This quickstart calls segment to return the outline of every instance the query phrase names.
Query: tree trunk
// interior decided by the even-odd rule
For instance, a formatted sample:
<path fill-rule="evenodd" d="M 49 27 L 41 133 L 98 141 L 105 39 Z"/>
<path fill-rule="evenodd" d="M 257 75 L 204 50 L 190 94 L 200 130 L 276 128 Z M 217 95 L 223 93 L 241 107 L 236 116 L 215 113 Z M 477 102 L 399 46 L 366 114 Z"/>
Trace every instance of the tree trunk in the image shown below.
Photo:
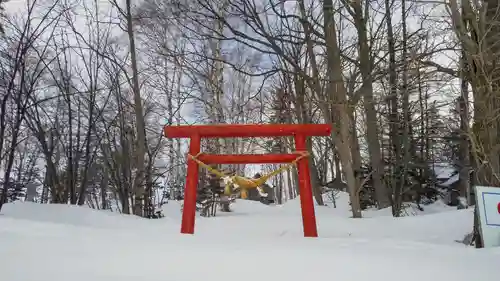
<path fill-rule="evenodd" d="M 337 147 L 349 190 L 351 205 L 351 210 L 354 218 L 360 218 L 362 215 L 357 193 L 358 187 L 357 188 L 352 164 L 353 164 L 350 146 L 350 125 L 352 121 L 348 115 L 349 105 L 346 97 L 347 93 L 342 75 L 342 63 L 338 44 L 334 19 L 334 9 L 332 0 L 324 0 L 323 4 L 324 16 L 324 27 L 326 47 L 328 80 L 327 85 L 328 104 L 332 107 L 330 110 L 323 109 L 326 119 L 333 121 L 335 132 L 334 140 Z"/>
<path fill-rule="evenodd" d="M 360 91 L 362 92 L 364 108 L 366 116 L 367 136 L 367 140 L 368 148 L 372 170 L 372 180 L 375 191 L 375 195 L 379 209 L 388 207 L 390 204 L 386 188 L 382 183 L 382 179 L 384 171 L 384 165 L 382 160 L 381 149 L 379 140 L 378 119 L 373 99 L 372 70 L 372 64 L 370 56 L 370 48 L 368 41 L 366 25 L 366 20 L 367 14 L 363 15 L 362 0 L 350 1 L 354 11 L 354 19 L 358 35 L 358 43 L 360 70 L 363 81 Z"/>
<path fill-rule="evenodd" d="M 134 215 L 143 216 L 143 210 L 144 212 L 143 204 L 145 193 L 145 189 L 144 185 L 145 181 L 146 142 L 145 120 L 144 117 L 142 101 L 140 93 L 140 87 L 138 73 L 137 59 L 134 33 L 131 0 L 126 0 L 126 10 L 127 32 L 129 43 L 129 48 L 131 57 L 132 79 L 132 85 L 134 101 L 134 110 L 136 122 L 137 143 L 136 152 L 136 163 L 137 173 L 133 188 L 134 190 Z"/>
<path fill-rule="evenodd" d="M 400 211 L 402 197 L 401 194 L 402 193 L 401 186 L 398 179 L 400 173 L 401 159 L 401 147 L 399 135 L 399 124 L 398 101 L 397 81 L 396 54 L 395 41 L 392 23 L 392 1 L 388 0 L 385 0 L 385 14 L 387 29 L 387 34 L 389 58 L 389 81 L 390 93 L 388 97 L 388 106 L 390 111 L 389 116 L 390 128 L 391 144 L 393 153 L 392 162 L 392 169 L 393 169 L 391 178 L 392 194 L 392 210 L 393 216 L 398 216 Z"/>
<path fill-rule="evenodd" d="M 354 109 L 349 112 L 350 120 L 353 120 L 350 127 L 351 131 L 350 132 L 351 146 L 352 164 L 354 173 L 355 181 L 355 185 L 358 190 L 362 188 L 361 183 L 362 182 L 361 177 L 363 175 L 362 170 L 362 162 L 360 149 L 359 140 L 356 127 L 356 118 Z M 359 193 L 357 190 L 357 194 L 359 197 Z M 338 151 L 337 154 L 338 156 Z"/>
<path fill-rule="evenodd" d="M 402 31 L 403 35 L 402 46 L 402 56 L 401 63 L 403 67 L 402 72 L 402 107 L 403 117 L 402 128 L 403 126 L 402 139 L 402 167 L 399 183 L 400 185 L 399 192 L 403 193 L 407 184 L 408 166 L 411 159 L 410 151 L 412 135 L 410 133 L 410 111 L 408 81 L 408 69 L 407 46 L 406 12 L 406 0 L 401 0 L 402 5 L 401 9 L 402 13 Z M 399 211 L 397 212 L 398 216 L 402 207 L 401 199 L 397 204 Z M 398 198 L 402 198 L 402 194 L 399 194 Z"/>

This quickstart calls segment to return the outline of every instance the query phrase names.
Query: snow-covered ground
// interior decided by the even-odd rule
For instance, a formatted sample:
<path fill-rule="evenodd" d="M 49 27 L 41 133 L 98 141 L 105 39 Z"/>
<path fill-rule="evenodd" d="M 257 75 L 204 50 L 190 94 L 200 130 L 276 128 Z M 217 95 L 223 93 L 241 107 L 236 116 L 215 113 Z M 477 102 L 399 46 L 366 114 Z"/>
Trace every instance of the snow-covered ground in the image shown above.
<path fill-rule="evenodd" d="M 298 199 L 281 206 L 266 206 L 256 202 L 239 201 L 233 205 L 233 213 L 219 213 L 217 218 L 197 218 L 196 235 L 179 235 L 181 213 L 177 202 L 169 202 L 164 209 L 166 219 L 148 220 L 80 207 L 59 205 L 44 205 L 20 202 L 5 205 L 0 218 L 0 271 L 3 281 L 90 281 L 167 280 L 172 281 L 223 280 L 290 280 L 392 281 L 435 280 L 476 280 L 481 281 L 498 280 L 500 249 L 473 249 L 456 242 L 471 230 L 472 216 L 471 210 L 458 211 L 438 203 L 413 216 L 396 219 L 392 218 L 389 210 L 367 211 L 364 219 L 350 219 L 346 195 L 341 194 L 337 207 L 316 207 L 320 239 L 303 239 Z"/>

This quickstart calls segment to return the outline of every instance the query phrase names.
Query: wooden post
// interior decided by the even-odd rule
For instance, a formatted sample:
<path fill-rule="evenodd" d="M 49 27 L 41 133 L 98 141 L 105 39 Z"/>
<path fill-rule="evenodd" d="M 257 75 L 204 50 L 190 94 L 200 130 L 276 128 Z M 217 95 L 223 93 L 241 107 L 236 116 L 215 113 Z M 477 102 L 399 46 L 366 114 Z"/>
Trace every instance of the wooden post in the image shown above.
<path fill-rule="evenodd" d="M 199 168 L 197 162 L 190 158 L 189 157 L 187 165 L 187 172 L 186 185 L 184 195 L 184 204 L 182 218 L 181 233 L 186 234 L 194 234 L 195 223 L 196 209 L 197 186 L 198 182 L 199 172 Z M 196 155 L 200 152 L 201 146 L 201 139 L 199 135 L 192 135 L 190 139 L 189 153 L 192 155 Z"/>
<path fill-rule="evenodd" d="M 298 169 L 298 173 L 300 194 L 300 199 L 302 215 L 304 237 L 318 237 L 313 197 L 311 181 L 310 177 L 309 162 L 308 157 L 305 157 L 297 162 Z M 300 134 L 295 136 L 295 145 L 297 151 L 307 151 L 306 140 L 306 136 Z"/>

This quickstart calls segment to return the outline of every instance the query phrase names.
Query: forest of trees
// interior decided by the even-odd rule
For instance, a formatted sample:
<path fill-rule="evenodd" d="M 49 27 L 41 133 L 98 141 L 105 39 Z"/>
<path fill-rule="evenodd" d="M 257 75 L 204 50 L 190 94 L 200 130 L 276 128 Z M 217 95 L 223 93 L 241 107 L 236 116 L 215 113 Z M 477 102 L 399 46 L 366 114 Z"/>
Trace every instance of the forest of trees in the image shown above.
<path fill-rule="evenodd" d="M 497 1 L 334 0 L 50 0 L 2 1 L 0 52 L 0 168 L 1 204 L 23 197 L 28 183 L 39 186 L 36 202 L 86 205 L 100 209 L 113 208 L 127 214 L 149 217 L 164 188 L 184 185 L 186 144 L 182 141 L 165 139 L 162 135 L 163 124 L 260 123 L 330 123 L 334 129 L 330 138 L 315 138 L 308 144 L 311 155 L 311 172 L 316 202 L 322 206 L 321 186 L 332 181 L 343 181 L 349 191 L 353 217 L 362 217 L 360 193 L 369 193 L 376 208 L 392 207 L 394 216 L 399 216 L 404 202 L 417 200 L 435 183 L 432 163 L 443 162 L 452 164 L 459 173 L 459 194 L 470 201 L 471 185 L 500 186 L 500 159 L 496 142 L 500 129 L 497 119 L 500 73 L 496 68 L 500 30 L 497 26 Z M 289 152 L 293 146 L 289 138 L 264 140 L 226 139 L 204 143 L 204 150 L 214 153 L 240 153 Z M 296 178 L 291 170 L 275 179 L 277 201 L 282 202 L 297 196 Z M 232 167 L 243 174 L 245 166 Z"/>

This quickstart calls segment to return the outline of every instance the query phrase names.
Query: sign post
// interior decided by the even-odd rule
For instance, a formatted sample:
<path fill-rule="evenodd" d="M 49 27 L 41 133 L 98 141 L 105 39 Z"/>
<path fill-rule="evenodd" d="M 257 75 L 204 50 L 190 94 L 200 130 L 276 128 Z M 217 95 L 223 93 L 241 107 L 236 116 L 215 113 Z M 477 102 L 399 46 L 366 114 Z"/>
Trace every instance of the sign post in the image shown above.
<path fill-rule="evenodd" d="M 500 188 L 496 187 L 476 186 L 475 189 L 476 202 L 479 213 L 480 231 L 484 248 L 491 247 L 500 247 Z"/>

